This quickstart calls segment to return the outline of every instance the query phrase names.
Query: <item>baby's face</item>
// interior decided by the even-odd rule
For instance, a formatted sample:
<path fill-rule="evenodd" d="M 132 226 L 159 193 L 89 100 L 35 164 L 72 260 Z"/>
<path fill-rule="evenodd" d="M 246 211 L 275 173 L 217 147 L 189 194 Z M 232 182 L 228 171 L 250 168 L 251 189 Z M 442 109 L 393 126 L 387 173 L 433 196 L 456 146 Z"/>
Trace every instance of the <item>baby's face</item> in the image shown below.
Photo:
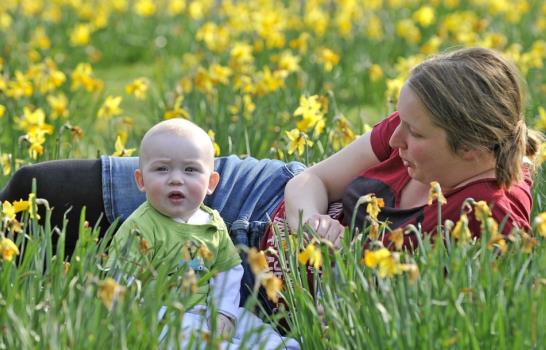
<path fill-rule="evenodd" d="M 145 149 L 141 150 L 141 167 L 134 175 L 140 190 L 145 192 L 149 202 L 156 210 L 169 217 L 182 219 L 186 221 L 197 210 L 207 194 L 212 192 L 216 186 L 218 173 L 213 172 L 213 157 L 208 144 L 196 136 L 182 136 L 171 133 L 158 133 L 150 138 L 147 143 Z"/>

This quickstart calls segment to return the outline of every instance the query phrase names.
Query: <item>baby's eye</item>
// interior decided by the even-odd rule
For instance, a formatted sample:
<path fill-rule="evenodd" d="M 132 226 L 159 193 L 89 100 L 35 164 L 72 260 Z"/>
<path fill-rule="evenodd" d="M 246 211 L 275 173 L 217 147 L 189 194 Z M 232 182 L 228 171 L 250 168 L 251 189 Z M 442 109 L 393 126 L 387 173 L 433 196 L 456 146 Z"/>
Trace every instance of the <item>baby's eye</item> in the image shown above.
<path fill-rule="evenodd" d="M 197 170 L 196 168 L 192 167 L 188 167 L 184 170 L 189 173 L 196 172 Z"/>
<path fill-rule="evenodd" d="M 154 170 L 161 172 L 167 171 L 168 170 L 167 167 L 163 166 L 159 166 Z"/>

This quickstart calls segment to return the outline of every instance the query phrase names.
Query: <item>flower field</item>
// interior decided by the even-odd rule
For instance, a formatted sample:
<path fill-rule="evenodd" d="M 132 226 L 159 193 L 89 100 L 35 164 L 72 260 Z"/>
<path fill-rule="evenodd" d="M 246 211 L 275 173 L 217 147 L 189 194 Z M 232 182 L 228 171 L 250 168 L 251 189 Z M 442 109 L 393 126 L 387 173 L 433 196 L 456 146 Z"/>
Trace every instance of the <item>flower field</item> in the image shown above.
<path fill-rule="evenodd" d="M 122 156 L 136 155 L 140 138 L 149 127 L 162 119 L 180 117 L 191 119 L 208 131 L 215 144 L 215 153 L 299 161 L 310 165 L 338 151 L 395 109 L 398 93 L 412 66 L 433 54 L 454 48 L 480 46 L 498 49 L 517 64 L 527 85 L 526 121 L 531 128 L 546 132 L 546 2 L 537 0 L 252 0 L 1 0 L 0 9 L 0 188 L 20 166 L 48 160 L 74 158 L 91 159 L 103 154 Z M 287 239 L 281 252 L 247 252 L 252 266 L 270 299 L 283 298 L 287 307 L 266 320 L 283 324 L 304 349 L 445 349 L 541 349 L 546 343 L 546 192 L 543 167 L 546 151 L 544 144 L 538 157 L 534 191 L 533 230 L 501 237 L 485 203 L 468 201 L 466 213 L 481 218 L 484 240 L 470 241 L 463 217 L 456 223 L 439 222 L 438 230 L 447 243 L 432 245 L 428 237 L 413 228 L 423 242 L 415 253 L 398 251 L 396 238 L 403 239 L 404 231 L 393 234 L 393 250 L 373 243 L 388 227 L 379 221 L 352 239 L 347 238 L 339 251 L 317 238 L 305 244 L 301 238 Z M 63 255 L 64 229 L 50 227 L 47 216 L 39 224 L 36 207 L 48 204 L 32 195 L 14 203 L 2 202 L 0 234 L 0 349 L 69 348 L 175 348 L 183 341 L 177 327 L 195 284 L 207 282 L 192 279 L 190 272 L 175 277 L 159 266 L 150 266 L 141 283 L 131 283 L 105 268 L 107 245 L 115 226 L 104 239 L 98 239 L 98 229 L 86 225 L 83 211 L 77 248 L 72 256 Z M 283 285 L 268 274 L 263 254 L 278 254 L 286 277 Z M 187 347 L 219 347 L 221 337 L 212 332 L 195 335 Z M 362 206 L 373 220 L 382 206 L 381 199 L 370 196 L 362 199 Z M 433 184 L 429 195 L 441 202 L 441 190 Z M 172 316 L 157 320 L 161 306 L 167 306 Z M 307 279 L 307 264 L 315 270 L 315 279 Z M 256 308 L 257 287 L 247 306 Z M 257 348 L 250 341 L 241 348 Z"/>

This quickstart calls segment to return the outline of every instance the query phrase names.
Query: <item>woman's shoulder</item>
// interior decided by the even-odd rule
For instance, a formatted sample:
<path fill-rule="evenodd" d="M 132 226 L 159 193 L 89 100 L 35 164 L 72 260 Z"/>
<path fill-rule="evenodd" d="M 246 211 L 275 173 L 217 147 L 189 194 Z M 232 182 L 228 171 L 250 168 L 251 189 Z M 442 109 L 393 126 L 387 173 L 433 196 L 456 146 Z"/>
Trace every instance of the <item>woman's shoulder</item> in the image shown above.
<path fill-rule="evenodd" d="M 452 193 L 446 195 L 448 203 L 451 201 L 462 204 L 467 198 L 471 198 L 476 201 L 484 201 L 490 208 L 493 216 L 499 223 L 509 215 L 510 221 L 523 228 L 529 228 L 530 222 L 530 216 L 532 205 L 532 198 L 530 178 L 525 177 L 522 181 L 513 185 L 509 188 L 503 188 L 497 185 L 495 179 L 486 179 L 475 181 Z"/>
<path fill-rule="evenodd" d="M 531 190 L 531 184 L 529 179 L 526 178 L 518 183 L 513 185 L 509 188 L 503 188 L 498 185 L 494 179 L 482 179 L 469 183 L 446 194 L 446 198 L 455 198 L 459 197 L 471 198 L 477 201 L 494 202 L 504 201 L 513 202 L 526 202 L 530 201 L 532 197 Z"/>

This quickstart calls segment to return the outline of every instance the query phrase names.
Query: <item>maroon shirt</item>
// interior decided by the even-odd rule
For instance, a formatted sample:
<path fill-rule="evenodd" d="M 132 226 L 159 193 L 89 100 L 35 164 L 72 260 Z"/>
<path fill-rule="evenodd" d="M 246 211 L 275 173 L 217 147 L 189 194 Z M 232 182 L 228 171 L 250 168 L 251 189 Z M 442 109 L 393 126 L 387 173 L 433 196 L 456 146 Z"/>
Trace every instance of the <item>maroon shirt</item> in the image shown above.
<path fill-rule="evenodd" d="M 419 207 L 407 209 L 399 208 L 402 190 L 411 179 L 399 155 L 398 149 L 389 146 L 390 137 L 400 122 L 398 113 L 396 112 L 374 126 L 371 135 L 371 141 L 372 149 L 381 163 L 363 172 L 349 185 L 343 198 L 343 212 L 346 219 L 345 225 L 350 222 L 356 202 L 361 195 L 373 193 L 379 198 L 383 198 L 385 205 L 379 214 L 378 219 L 382 221 L 389 221 L 391 228 L 403 227 L 409 224 L 420 225 L 423 232 L 431 233 L 436 231 L 438 221 L 437 216 L 437 202 Z M 457 222 L 460 216 L 462 203 L 468 198 L 472 198 L 477 201 L 485 201 L 491 209 L 494 219 L 499 223 L 508 218 L 502 233 L 508 234 L 514 226 L 529 230 L 532 201 L 531 189 L 532 183 L 529 172 L 525 171 L 524 180 L 517 184 L 512 185 L 509 190 L 503 189 L 497 185 L 495 179 L 480 179 L 443 194 L 448 202 L 442 206 L 442 223 L 447 219 Z M 479 223 L 471 212 L 468 216 L 470 229 L 474 236 L 480 236 Z M 357 212 L 356 227 L 360 227 L 366 215 L 365 206 Z"/>

